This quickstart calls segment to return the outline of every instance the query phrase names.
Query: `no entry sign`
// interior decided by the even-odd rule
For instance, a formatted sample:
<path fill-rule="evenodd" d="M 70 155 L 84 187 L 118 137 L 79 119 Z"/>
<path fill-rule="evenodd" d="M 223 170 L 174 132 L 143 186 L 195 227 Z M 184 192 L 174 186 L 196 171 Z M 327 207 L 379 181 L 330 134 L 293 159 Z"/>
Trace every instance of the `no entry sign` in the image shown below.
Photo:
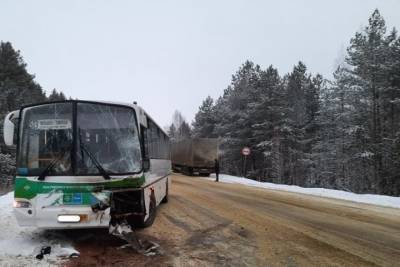
<path fill-rule="evenodd" d="M 243 147 L 242 150 L 242 155 L 246 156 L 250 155 L 250 148 L 246 147 Z"/>

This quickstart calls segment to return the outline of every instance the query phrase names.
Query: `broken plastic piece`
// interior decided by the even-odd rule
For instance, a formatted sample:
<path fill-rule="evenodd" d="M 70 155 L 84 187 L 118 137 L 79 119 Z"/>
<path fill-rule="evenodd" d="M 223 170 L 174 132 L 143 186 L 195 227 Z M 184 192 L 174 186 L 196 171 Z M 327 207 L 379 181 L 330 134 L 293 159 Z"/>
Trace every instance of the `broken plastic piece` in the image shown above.
<path fill-rule="evenodd" d="M 77 253 L 72 253 L 70 256 L 70 258 L 75 258 L 79 257 L 79 254 Z"/>
<path fill-rule="evenodd" d="M 40 253 L 37 256 L 36 254 L 36 259 L 40 259 L 39 260 L 43 259 L 44 255 L 52 253 L 51 252 L 51 247 L 49 246 L 43 246 L 41 249 Z"/>
<path fill-rule="evenodd" d="M 121 249 L 125 248 L 129 246 L 137 252 L 142 254 L 146 256 L 153 256 L 158 254 L 162 254 L 160 250 L 160 246 L 156 243 L 151 241 L 145 240 L 143 241 L 139 239 L 136 233 L 126 221 L 127 220 L 123 220 L 114 224 L 110 224 L 109 229 L 109 233 L 118 237 L 129 243 L 124 245 L 118 248 Z"/>

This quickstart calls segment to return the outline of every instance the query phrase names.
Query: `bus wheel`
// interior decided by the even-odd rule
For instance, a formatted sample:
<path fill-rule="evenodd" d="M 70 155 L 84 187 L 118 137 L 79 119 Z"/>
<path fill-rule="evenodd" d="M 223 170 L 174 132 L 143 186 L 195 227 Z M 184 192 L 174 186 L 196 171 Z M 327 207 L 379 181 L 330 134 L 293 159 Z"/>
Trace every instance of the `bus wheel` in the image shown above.
<path fill-rule="evenodd" d="M 167 178 L 166 185 L 166 192 L 164 198 L 162 199 L 162 203 L 168 203 L 168 195 L 169 191 L 168 184 L 168 180 Z"/>
<path fill-rule="evenodd" d="M 148 227 L 152 225 L 155 219 L 156 215 L 156 201 L 154 193 L 154 191 L 153 191 L 150 198 L 149 212 L 149 216 L 148 216 L 147 220 L 143 221 L 143 227 Z"/>
<path fill-rule="evenodd" d="M 156 200 L 154 194 L 154 192 L 152 192 L 152 194 L 150 198 L 149 213 L 147 220 L 143 220 L 145 216 L 135 217 L 130 218 L 130 220 L 128 220 L 128 223 L 132 226 L 130 227 L 139 228 L 143 228 L 148 227 L 152 225 L 155 219 L 156 215 Z"/>

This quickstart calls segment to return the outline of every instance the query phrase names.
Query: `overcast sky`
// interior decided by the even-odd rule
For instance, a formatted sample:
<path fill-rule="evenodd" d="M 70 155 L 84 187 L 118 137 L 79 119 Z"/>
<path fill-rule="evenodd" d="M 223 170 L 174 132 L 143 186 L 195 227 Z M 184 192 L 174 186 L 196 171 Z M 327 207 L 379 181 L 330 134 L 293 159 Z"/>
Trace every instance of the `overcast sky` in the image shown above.
<path fill-rule="evenodd" d="M 1 0 L 0 5 L 0 40 L 12 42 L 13 46 L 21 51 L 30 72 L 36 74 L 36 80 L 47 91 L 56 88 L 61 90 L 68 96 L 81 99 L 131 102 L 136 101 L 149 112 L 162 127 L 170 122 L 174 110 L 180 110 L 190 122 L 205 96 L 218 97 L 229 84 L 232 75 L 247 58 L 265 68 L 271 64 L 278 68 L 281 74 L 288 72 L 301 59 L 311 72 L 331 76 L 335 61 L 342 47 L 346 47 L 351 37 L 367 23 L 368 18 L 375 8 L 379 8 L 389 27 L 400 28 L 400 0 L 381 0 L 289 1 L 204 1 L 117 1 L 31 1 Z"/>

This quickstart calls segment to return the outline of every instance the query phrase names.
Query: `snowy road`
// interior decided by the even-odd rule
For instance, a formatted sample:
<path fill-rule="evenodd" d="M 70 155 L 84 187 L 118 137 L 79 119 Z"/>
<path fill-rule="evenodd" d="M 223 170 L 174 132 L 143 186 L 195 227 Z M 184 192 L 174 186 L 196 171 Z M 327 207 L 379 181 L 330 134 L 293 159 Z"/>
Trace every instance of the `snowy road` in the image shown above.
<path fill-rule="evenodd" d="M 196 177 L 187 177 L 180 175 L 174 175 L 169 204 L 160 206 L 155 224 L 149 228 L 139 231 L 139 237 L 149 239 L 161 245 L 163 255 L 148 257 L 134 253 L 129 248 L 117 249 L 122 243 L 118 240 L 107 236 L 105 232 L 95 231 L 92 236 L 73 244 L 81 253 L 81 257 L 70 261 L 69 265 L 96 264 L 123 266 L 141 264 L 183 266 L 357 266 L 397 266 L 400 261 L 400 210 L 363 204 L 286 192 L 254 188 L 236 184 L 217 183 Z"/>
<path fill-rule="evenodd" d="M 32 228 L 23 228 L 18 226 L 12 211 L 12 205 L 14 196 L 12 191 L 8 194 L 0 196 L 0 267 L 17 266 L 49 266 L 61 264 L 64 260 L 69 258 L 73 254 L 79 254 L 79 252 L 75 250 L 70 245 L 73 241 L 68 235 L 68 233 L 64 231 L 56 232 L 58 231 L 43 230 Z M 45 255 L 42 260 L 35 259 L 45 245 L 45 247 L 51 246 L 51 252 L 49 255 Z"/>

